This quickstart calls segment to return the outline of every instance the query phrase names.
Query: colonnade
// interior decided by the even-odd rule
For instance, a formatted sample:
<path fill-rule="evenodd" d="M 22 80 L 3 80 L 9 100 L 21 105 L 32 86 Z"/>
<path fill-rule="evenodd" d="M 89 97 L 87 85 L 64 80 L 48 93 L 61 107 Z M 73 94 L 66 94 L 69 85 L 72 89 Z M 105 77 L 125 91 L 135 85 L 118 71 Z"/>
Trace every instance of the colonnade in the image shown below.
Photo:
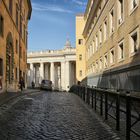
<path fill-rule="evenodd" d="M 33 83 L 34 81 L 36 87 L 39 87 L 43 79 L 50 80 L 51 80 L 53 84 L 53 88 L 59 90 L 64 90 L 68 91 L 71 86 L 76 83 L 76 62 L 74 61 L 64 61 L 60 62 L 36 62 L 28 63 L 28 87 L 30 87 L 33 80 Z"/>

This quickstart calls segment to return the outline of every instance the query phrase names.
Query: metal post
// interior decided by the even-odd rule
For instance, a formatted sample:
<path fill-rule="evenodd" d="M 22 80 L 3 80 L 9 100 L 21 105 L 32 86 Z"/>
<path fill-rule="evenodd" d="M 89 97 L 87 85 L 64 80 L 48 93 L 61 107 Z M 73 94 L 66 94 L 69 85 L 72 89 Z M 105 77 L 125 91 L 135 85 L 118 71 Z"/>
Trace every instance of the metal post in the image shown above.
<path fill-rule="evenodd" d="M 103 113 L 103 93 L 101 91 L 100 96 L 100 114 L 102 117 Z"/>
<path fill-rule="evenodd" d="M 130 95 L 127 95 L 126 98 L 126 140 L 130 140 L 130 136 L 131 126 L 131 100 L 130 102 L 131 98 L 130 100 Z"/>
<path fill-rule="evenodd" d="M 118 93 L 116 100 L 116 130 L 118 130 L 119 132 L 120 128 L 120 97 Z"/>
<path fill-rule="evenodd" d="M 92 109 L 93 107 L 93 88 L 91 93 L 92 99 Z"/>
<path fill-rule="evenodd" d="M 97 97 L 96 93 L 96 89 L 95 92 L 95 103 L 94 108 L 96 112 L 96 106 L 97 102 L 96 95 Z"/>
<path fill-rule="evenodd" d="M 105 120 L 109 119 L 108 118 L 108 93 L 106 91 L 105 96 Z"/>

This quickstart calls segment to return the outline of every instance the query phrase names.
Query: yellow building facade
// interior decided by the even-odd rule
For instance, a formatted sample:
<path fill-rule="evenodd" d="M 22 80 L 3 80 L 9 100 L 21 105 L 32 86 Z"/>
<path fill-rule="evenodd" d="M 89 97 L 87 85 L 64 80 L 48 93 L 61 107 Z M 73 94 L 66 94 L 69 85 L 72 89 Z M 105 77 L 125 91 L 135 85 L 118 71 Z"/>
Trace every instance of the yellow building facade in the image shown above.
<path fill-rule="evenodd" d="M 77 81 L 82 81 L 86 76 L 86 68 L 85 55 L 85 51 L 86 51 L 85 47 L 84 43 L 85 45 L 85 40 L 83 36 L 82 35 L 83 30 L 85 25 L 84 16 L 83 14 L 80 14 L 76 16 L 76 75 Z"/>
<path fill-rule="evenodd" d="M 87 6 L 86 11 L 84 15 L 85 25 L 82 34 L 85 39 L 86 55 L 86 70 L 87 84 L 92 86 L 96 86 L 102 88 L 106 88 L 118 90 L 133 90 L 140 91 L 140 60 L 140 4 L 140 0 L 103 0 L 97 1 L 93 0 L 89 0 Z"/>
<path fill-rule="evenodd" d="M 26 82 L 26 76 L 27 70 L 26 72 L 27 66 L 27 46 L 28 26 L 28 21 L 30 18 L 32 9 L 30 0 L 1 0 L 0 3 L 0 92 L 9 91 L 17 91 L 18 87 L 19 79 L 22 76 Z"/>

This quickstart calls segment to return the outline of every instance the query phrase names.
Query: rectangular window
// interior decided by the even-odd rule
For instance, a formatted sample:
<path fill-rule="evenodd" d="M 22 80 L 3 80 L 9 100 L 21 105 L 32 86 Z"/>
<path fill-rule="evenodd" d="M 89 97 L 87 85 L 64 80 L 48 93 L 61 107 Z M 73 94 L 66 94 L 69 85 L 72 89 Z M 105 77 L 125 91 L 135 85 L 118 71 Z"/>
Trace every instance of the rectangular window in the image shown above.
<path fill-rule="evenodd" d="M 18 54 L 18 40 L 16 40 L 16 54 Z"/>
<path fill-rule="evenodd" d="M 0 14 L 0 36 L 3 36 L 4 32 L 4 20 L 2 16 Z"/>
<path fill-rule="evenodd" d="M 123 22 L 124 18 L 124 0 L 118 0 L 118 11 L 117 9 L 118 15 L 118 24 L 121 24 Z"/>
<path fill-rule="evenodd" d="M 112 65 L 115 61 L 115 56 L 114 49 L 111 49 L 110 54 L 110 62 Z"/>
<path fill-rule="evenodd" d="M 98 64 L 98 59 L 96 62 L 96 72 L 97 72 L 99 67 Z"/>
<path fill-rule="evenodd" d="M 18 12 L 19 8 L 18 9 L 18 4 L 16 4 L 16 25 L 18 28 L 19 17 L 17 16 L 19 16 Z"/>
<path fill-rule="evenodd" d="M 95 49 L 95 42 L 93 40 L 92 45 L 93 51 L 92 49 L 94 55 Z"/>
<path fill-rule="evenodd" d="M 20 25 L 20 34 L 22 37 L 22 29 L 23 31 L 22 26 L 22 16 L 19 18 L 21 18 Z"/>
<path fill-rule="evenodd" d="M 79 76 L 82 77 L 82 70 L 79 71 Z"/>
<path fill-rule="evenodd" d="M 80 62 L 82 59 L 82 55 L 80 53 L 79 58 Z"/>
<path fill-rule="evenodd" d="M 102 40 L 102 29 L 100 29 L 99 32 L 99 42 L 101 46 Z"/>
<path fill-rule="evenodd" d="M 129 0 L 130 10 L 131 13 L 138 5 L 138 0 Z"/>
<path fill-rule="evenodd" d="M 123 41 L 121 41 L 118 46 L 118 59 L 120 60 L 124 59 L 124 45 Z"/>
<path fill-rule="evenodd" d="M 83 39 L 79 39 L 78 42 L 79 45 L 83 45 Z"/>
<path fill-rule="evenodd" d="M 130 34 L 130 48 L 131 54 L 136 53 L 138 50 L 139 42 L 138 38 L 139 40 L 139 33 L 138 35 L 139 31 L 138 28 Z"/>
<path fill-rule="evenodd" d="M 114 7 L 110 12 L 110 33 L 111 35 L 114 31 Z"/>
<path fill-rule="evenodd" d="M 12 16 L 13 4 L 13 0 L 9 0 L 9 11 Z"/>
<path fill-rule="evenodd" d="M 100 58 L 99 67 L 100 70 L 102 70 L 103 62 L 102 63 L 102 58 Z"/>
<path fill-rule="evenodd" d="M 15 72 L 15 78 L 17 81 L 18 73 L 17 71 L 18 71 L 16 67 Z"/>
<path fill-rule="evenodd" d="M 0 76 L 3 76 L 3 59 L 0 58 Z"/>
<path fill-rule="evenodd" d="M 19 51 L 20 55 L 20 58 L 22 58 L 22 48 L 21 46 Z"/>
<path fill-rule="evenodd" d="M 104 22 L 104 41 L 106 41 L 107 37 L 107 18 Z"/>
<path fill-rule="evenodd" d="M 98 36 L 96 34 L 95 42 L 96 40 L 95 44 L 96 43 L 95 47 L 97 47 L 95 49 L 97 52 L 98 48 Z"/>
<path fill-rule="evenodd" d="M 104 68 L 107 68 L 108 64 L 108 57 L 106 53 L 104 56 Z"/>

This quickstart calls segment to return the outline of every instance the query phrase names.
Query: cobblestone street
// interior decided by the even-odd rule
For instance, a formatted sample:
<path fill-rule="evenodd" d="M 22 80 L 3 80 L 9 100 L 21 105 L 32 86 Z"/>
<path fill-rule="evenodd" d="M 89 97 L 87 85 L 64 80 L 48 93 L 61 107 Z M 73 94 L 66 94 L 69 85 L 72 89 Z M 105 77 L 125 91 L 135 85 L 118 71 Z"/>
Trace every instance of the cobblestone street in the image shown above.
<path fill-rule="evenodd" d="M 114 140 L 119 139 L 116 134 L 112 131 L 110 127 L 104 124 L 93 111 L 84 104 L 80 98 L 75 95 L 70 93 L 60 92 L 39 92 L 37 93 L 33 93 L 29 95 L 20 96 L 12 100 L 0 107 L 0 140 Z"/>

